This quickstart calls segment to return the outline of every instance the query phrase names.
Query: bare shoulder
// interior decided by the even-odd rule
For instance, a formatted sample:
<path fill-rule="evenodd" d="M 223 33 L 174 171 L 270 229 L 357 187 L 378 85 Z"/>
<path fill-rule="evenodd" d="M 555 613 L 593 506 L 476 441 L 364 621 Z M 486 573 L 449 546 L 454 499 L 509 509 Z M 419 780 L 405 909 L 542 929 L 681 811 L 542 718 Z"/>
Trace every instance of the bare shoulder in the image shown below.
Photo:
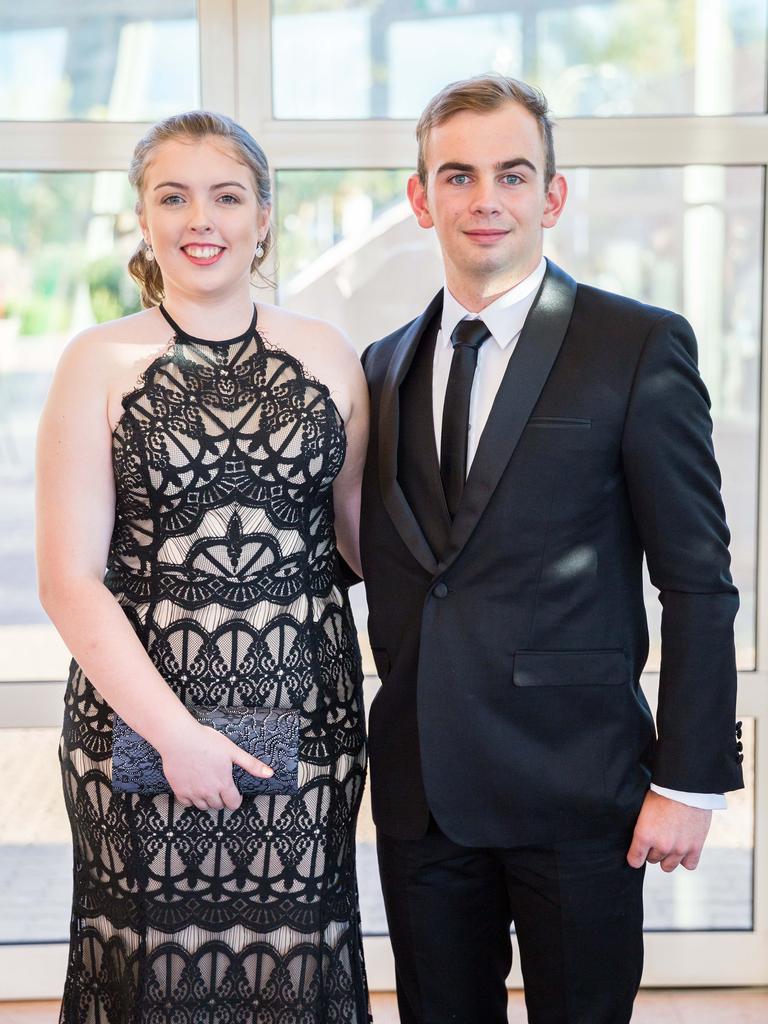
<path fill-rule="evenodd" d="M 311 376 L 327 386 L 343 418 L 346 422 L 354 408 L 360 404 L 360 395 L 365 382 L 358 354 L 348 336 L 338 327 L 324 320 L 303 315 L 269 304 L 258 304 L 258 328 L 268 345 L 294 356 Z"/>
<path fill-rule="evenodd" d="M 148 349 L 163 343 L 164 335 L 168 335 L 168 329 L 162 330 L 161 326 L 163 322 L 155 310 L 143 310 L 137 313 L 86 328 L 74 336 L 63 351 L 61 361 L 63 367 L 78 367 L 83 363 L 88 363 L 93 369 L 100 368 L 107 370 L 128 360 L 139 357 Z"/>
<path fill-rule="evenodd" d="M 75 336 L 64 349 L 57 371 L 58 386 L 73 394 L 87 387 L 87 397 L 106 406 L 111 427 L 115 425 L 122 412 L 121 397 L 136 387 L 147 367 L 167 350 L 173 334 L 157 309 L 149 309 L 87 328 Z"/>
<path fill-rule="evenodd" d="M 329 360 L 342 364 L 360 361 L 352 342 L 342 329 L 328 321 L 304 315 L 273 305 L 260 303 L 258 307 L 258 328 L 268 342 L 278 348 L 283 348 L 303 361 L 319 356 L 326 365 Z"/>

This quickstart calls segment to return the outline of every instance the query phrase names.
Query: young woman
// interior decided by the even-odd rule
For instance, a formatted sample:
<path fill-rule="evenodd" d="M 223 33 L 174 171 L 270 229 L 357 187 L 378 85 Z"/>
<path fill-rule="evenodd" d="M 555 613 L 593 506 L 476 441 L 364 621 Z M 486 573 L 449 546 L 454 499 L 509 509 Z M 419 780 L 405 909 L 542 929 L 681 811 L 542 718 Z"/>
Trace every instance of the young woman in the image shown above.
<path fill-rule="evenodd" d="M 143 239 L 128 267 L 142 291 L 143 312 L 87 330 L 69 345 L 57 370 L 40 426 L 38 472 L 38 557 L 41 601 L 74 655 L 67 692 L 61 755 L 64 790 L 74 838 L 74 893 L 69 964 L 61 1020 L 69 1022 L 365 1022 L 368 1016 L 354 867 L 354 830 L 366 767 L 359 649 L 336 550 L 357 570 L 359 489 L 367 434 L 367 389 L 356 354 L 337 328 L 251 300 L 250 279 L 269 247 L 270 183 L 266 157 L 251 136 L 232 120 L 192 111 L 157 123 L 137 145 L 130 172 Z M 233 782 L 233 768 L 267 779 L 270 768 L 194 716 L 193 707 L 296 709 L 300 733 L 298 792 L 243 797 Z M 116 713 L 159 752 L 170 792 L 142 796 L 112 790 L 112 724 Z"/>

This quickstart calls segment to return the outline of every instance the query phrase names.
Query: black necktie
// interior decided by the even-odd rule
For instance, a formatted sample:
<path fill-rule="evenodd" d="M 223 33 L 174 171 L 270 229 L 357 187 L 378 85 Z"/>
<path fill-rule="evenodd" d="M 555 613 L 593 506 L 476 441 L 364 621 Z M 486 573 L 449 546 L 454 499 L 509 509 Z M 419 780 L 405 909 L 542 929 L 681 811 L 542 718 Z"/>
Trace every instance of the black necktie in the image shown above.
<path fill-rule="evenodd" d="M 485 323 L 478 319 L 463 319 L 456 327 L 451 336 L 451 342 L 454 348 L 443 410 L 441 440 L 440 465 L 444 491 L 450 515 L 454 517 L 460 502 L 466 477 L 469 411 L 471 390 L 478 359 L 478 350 L 490 335 Z"/>

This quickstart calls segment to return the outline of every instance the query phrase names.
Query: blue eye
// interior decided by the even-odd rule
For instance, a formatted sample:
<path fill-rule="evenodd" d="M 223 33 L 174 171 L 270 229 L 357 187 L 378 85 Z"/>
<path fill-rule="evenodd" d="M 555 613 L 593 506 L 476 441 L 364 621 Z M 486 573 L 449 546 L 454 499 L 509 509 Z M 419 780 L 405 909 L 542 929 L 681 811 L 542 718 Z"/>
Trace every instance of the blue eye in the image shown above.
<path fill-rule="evenodd" d="M 177 194 L 169 194 L 161 199 L 161 205 L 178 205 L 183 202 L 183 198 Z"/>
<path fill-rule="evenodd" d="M 502 180 L 507 184 L 514 185 L 522 182 L 522 178 L 518 175 L 513 173 L 511 173 L 504 176 Z"/>
<path fill-rule="evenodd" d="M 449 180 L 451 183 L 460 185 L 465 184 L 469 179 L 469 175 L 461 173 L 452 176 Z"/>
<path fill-rule="evenodd" d="M 232 205 L 240 203 L 240 198 L 232 194 L 224 194 L 218 197 L 221 200 L 226 200 L 225 205 Z"/>

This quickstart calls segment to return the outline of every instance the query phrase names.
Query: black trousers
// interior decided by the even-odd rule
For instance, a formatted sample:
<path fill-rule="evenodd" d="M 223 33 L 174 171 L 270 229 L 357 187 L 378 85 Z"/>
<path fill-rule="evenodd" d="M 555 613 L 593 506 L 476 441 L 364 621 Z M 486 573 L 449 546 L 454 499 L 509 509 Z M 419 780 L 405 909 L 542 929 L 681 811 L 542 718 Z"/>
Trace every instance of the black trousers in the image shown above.
<path fill-rule="evenodd" d="M 630 1019 L 643 967 L 642 900 L 643 870 L 632 869 L 625 860 L 632 835 L 622 834 L 539 847 L 503 849 L 473 848 L 456 845 L 432 822 L 424 839 L 400 840 L 381 835 L 377 838 L 380 872 L 396 968 L 400 1024 L 507 1024 L 505 980 L 512 962 L 510 926 L 514 922 L 520 953 L 529 1024 L 626 1024 Z"/>

